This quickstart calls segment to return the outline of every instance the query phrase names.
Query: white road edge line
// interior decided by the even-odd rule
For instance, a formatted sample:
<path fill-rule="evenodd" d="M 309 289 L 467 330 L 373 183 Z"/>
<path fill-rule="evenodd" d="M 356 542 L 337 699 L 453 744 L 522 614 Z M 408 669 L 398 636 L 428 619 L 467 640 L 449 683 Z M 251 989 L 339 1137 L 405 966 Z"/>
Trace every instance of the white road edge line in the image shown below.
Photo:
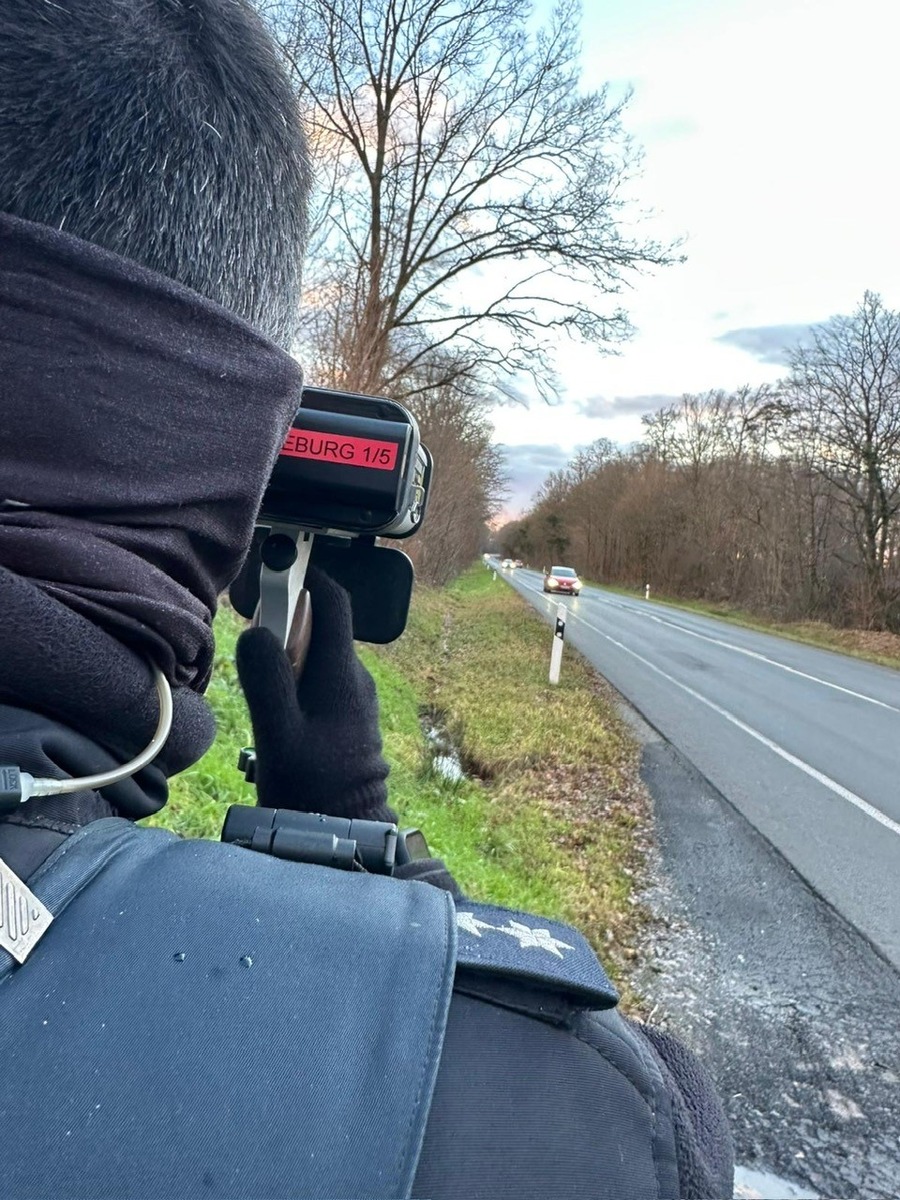
<path fill-rule="evenodd" d="M 896 822 L 859 796 L 807 763 L 692 688 L 663 671 L 649 660 L 570 610 L 569 615 L 625 652 L 631 655 L 657 674 L 684 691 L 769 749 L 774 753 L 853 805 L 896 835 L 900 836 L 900 823 Z M 543 595 L 528 584 L 523 585 L 543 599 Z"/>
<path fill-rule="evenodd" d="M 630 605 L 615 604 L 625 611 L 635 614 L 668 626 L 681 632 L 734 651 L 821 685 L 888 710 L 900 713 L 900 707 L 895 706 L 789 666 L 760 653 L 685 627 L 677 622 Z M 614 603 L 601 598 L 602 603 Z"/>

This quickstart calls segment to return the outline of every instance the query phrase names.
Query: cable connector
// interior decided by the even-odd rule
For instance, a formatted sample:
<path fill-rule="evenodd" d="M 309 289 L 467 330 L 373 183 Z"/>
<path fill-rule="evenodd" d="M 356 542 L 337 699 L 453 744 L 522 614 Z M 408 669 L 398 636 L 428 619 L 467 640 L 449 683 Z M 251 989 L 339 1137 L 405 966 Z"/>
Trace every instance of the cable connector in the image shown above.
<path fill-rule="evenodd" d="M 34 780 L 32 776 L 26 773 L 22 773 L 16 765 L 0 765 L 0 816 L 9 814 L 15 810 L 18 805 L 28 800 L 32 794 Z"/>
<path fill-rule="evenodd" d="M 10 764 L 0 764 L 0 817 L 10 814 L 18 805 L 34 797 L 42 797 L 97 790 L 113 785 L 135 774 L 152 762 L 164 745 L 171 729 L 173 718 L 173 705 L 171 689 L 165 677 L 154 664 L 152 669 L 160 707 L 157 727 L 151 742 L 138 756 L 122 766 L 92 775 L 61 779 L 35 777 Z"/>

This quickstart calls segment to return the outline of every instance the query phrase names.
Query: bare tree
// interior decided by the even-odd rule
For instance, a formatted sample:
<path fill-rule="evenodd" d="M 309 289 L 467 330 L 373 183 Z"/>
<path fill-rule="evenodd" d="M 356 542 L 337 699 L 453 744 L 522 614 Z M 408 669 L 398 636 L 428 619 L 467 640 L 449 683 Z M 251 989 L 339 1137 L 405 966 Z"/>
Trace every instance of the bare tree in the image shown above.
<path fill-rule="evenodd" d="M 308 298 L 321 323 L 315 334 L 333 356 L 332 378 L 345 386 L 403 397 L 412 369 L 452 343 L 454 354 L 439 361 L 466 376 L 488 369 L 494 381 L 526 372 L 545 390 L 553 385 L 547 331 L 556 328 L 604 347 L 629 333 L 627 316 L 613 298 L 632 271 L 672 261 L 672 250 L 624 231 L 625 187 L 633 178 L 639 158 L 621 123 L 625 100 L 613 99 L 607 88 L 584 93 L 579 86 L 578 0 L 559 0 L 546 27 L 530 34 L 530 5 L 513 0 L 273 0 L 267 6 L 291 64 L 317 158 L 320 181 L 317 248 L 309 257 Z"/>
<path fill-rule="evenodd" d="M 409 404 L 419 424 L 422 439 L 435 458 L 434 476 L 426 516 L 421 532 L 401 547 L 412 555 L 419 577 L 432 584 L 445 584 L 470 564 L 481 550 L 485 537 L 485 526 L 498 512 L 507 493 L 505 466 L 501 450 L 492 443 L 493 428 L 487 418 L 485 397 L 460 381 L 449 383 L 442 377 L 453 374 L 452 364 L 434 363 L 420 369 L 416 390 Z"/>
<path fill-rule="evenodd" d="M 900 622 L 896 608 L 900 594 L 898 528 L 900 513 L 900 314 L 887 309 L 876 294 L 868 291 L 852 316 L 838 316 L 813 331 L 813 345 L 797 347 L 791 354 L 787 394 L 790 406 L 788 433 L 810 469 L 827 479 L 840 493 L 864 573 L 867 622 L 882 628 Z"/>

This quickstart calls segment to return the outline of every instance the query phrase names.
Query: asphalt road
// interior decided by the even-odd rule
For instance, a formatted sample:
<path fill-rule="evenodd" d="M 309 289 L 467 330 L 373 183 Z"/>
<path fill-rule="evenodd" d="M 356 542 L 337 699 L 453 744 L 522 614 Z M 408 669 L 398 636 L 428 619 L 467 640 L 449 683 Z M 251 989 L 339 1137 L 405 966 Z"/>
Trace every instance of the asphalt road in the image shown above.
<path fill-rule="evenodd" d="M 900 1022 L 900 673 L 667 607 L 589 588 L 568 601 L 567 637 L 625 697 L 624 713 L 642 746 L 641 773 L 653 799 L 658 853 L 642 901 L 652 917 L 637 979 L 638 990 L 653 1009 L 653 1020 L 687 1041 L 712 1073 L 730 1119 L 743 1185 L 735 1194 L 778 1200 L 801 1196 L 864 1200 L 895 1200 L 900 1193 Z M 521 570 L 501 574 L 551 622 L 559 601 L 543 595 L 538 573 Z"/>
<path fill-rule="evenodd" d="M 585 588 L 579 598 L 567 598 L 567 638 L 670 744 L 674 746 L 779 851 L 811 887 L 851 923 L 894 967 L 900 967 L 900 672 L 733 625 L 726 622 L 596 588 Z M 502 573 L 550 621 L 560 601 L 543 593 L 540 573 L 522 569 Z"/>

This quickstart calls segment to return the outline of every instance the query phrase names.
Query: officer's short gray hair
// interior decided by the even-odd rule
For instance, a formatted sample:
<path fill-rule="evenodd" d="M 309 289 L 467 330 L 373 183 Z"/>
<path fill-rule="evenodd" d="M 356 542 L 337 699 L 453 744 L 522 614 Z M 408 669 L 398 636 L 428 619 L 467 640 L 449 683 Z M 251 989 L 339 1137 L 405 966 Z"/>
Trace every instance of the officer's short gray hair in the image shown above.
<path fill-rule="evenodd" d="M 0 6 L 0 208 L 23 218 L 61 228 L 168 275 L 239 314 L 282 345 L 291 344 L 296 327 L 310 175 L 307 151 L 295 100 L 275 46 L 254 9 L 241 0 L 4 0 Z"/>

